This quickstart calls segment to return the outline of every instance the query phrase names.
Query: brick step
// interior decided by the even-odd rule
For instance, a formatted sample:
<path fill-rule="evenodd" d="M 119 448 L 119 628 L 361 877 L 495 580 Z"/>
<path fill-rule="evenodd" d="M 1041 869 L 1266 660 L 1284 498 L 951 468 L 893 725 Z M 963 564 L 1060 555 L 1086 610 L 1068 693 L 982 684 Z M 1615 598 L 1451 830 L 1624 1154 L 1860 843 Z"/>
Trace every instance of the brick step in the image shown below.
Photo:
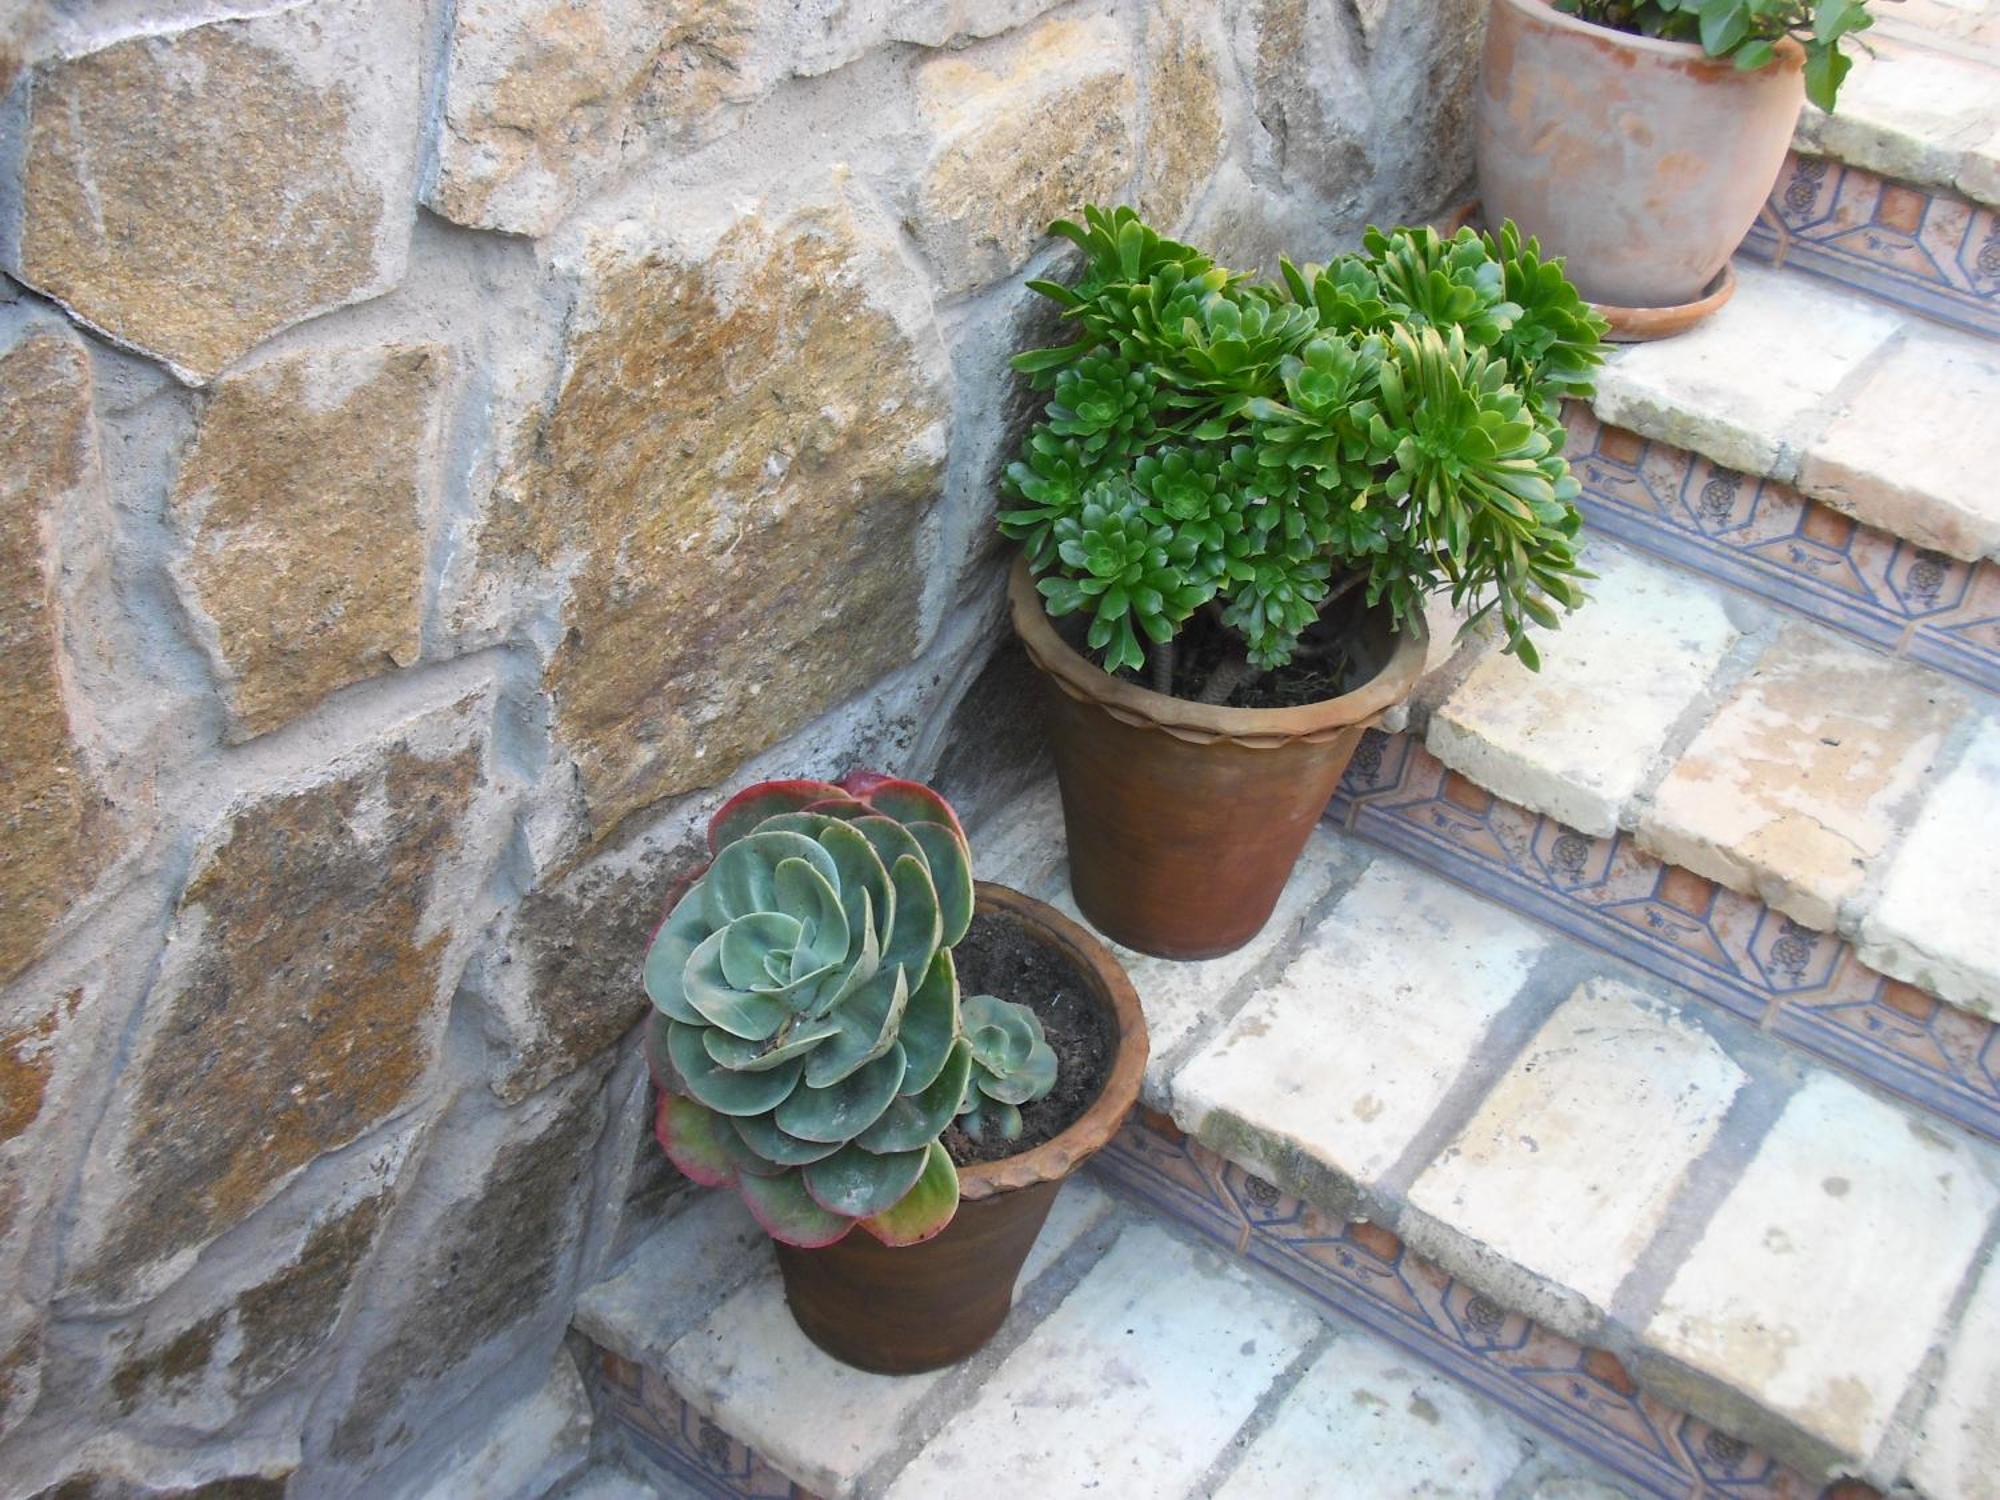
<path fill-rule="evenodd" d="M 1637 1495 L 1808 1496 L 1813 1490 L 1760 1453 L 1642 1398 L 1614 1362 L 1494 1314 L 1534 1360 L 1488 1360 L 1488 1379 L 1459 1379 L 1430 1364 L 1423 1329 L 1374 1332 L 1368 1306 L 1347 1308 L 1338 1274 L 1315 1275 L 1303 1224 L 1317 1228 L 1321 1252 L 1346 1243 L 1342 1227 L 1259 1182 L 1262 1204 L 1288 1213 L 1297 1267 L 1263 1265 L 1272 1238 L 1213 1234 L 1223 1199 L 1181 1202 L 1166 1216 L 1131 1198 L 1161 1199 L 1204 1170 L 1246 1192 L 1245 1180 L 1190 1143 L 1134 1126 L 1113 1147 L 1104 1177 L 1089 1173 L 1067 1184 L 1018 1286 L 1015 1310 L 992 1345 L 959 1369 L 895 1379 L 839 1366 L 800 1335 L 786 1308 L 768 1243 L 731 1193 L 701 1193 L 580 1302 L 575 1328 L 593 1347 L 600 1435 L 664 1494 L 723 1497 L 913 1497 L 940 1493 L 1160 1497 L 1385 1497 L 1422 1494 L 1591 1500 Z M 1439 1313 L 1466 1300 L 1368 1226 L 1355 1226 L 1354 1246 L 1400 1287 L 1420 1286 Z M 1548 1407 L 1584 1445 L 1608 1448 L 1639 1480 L 1573 1450 L 1515 1409 Z M 1548 1400 L 1540 1381 L 1561 1366 L 1599 1394 L 1595 1402 Z M 1632 1442 L 1642 1424 L 1658 1428 L 1660 1443 Z M 1478 1364 L 1459 1338 L 1438 1345 Z"/>
<path fill-rule="evenodd" d="M 1988 1022 L 2000 1014 L 2000 853 L 1982 831 L 2000 818 L 2000 706 L 1990 694 L 1841 637 L 1601 540 L 1586 555 L 1597 575 L 1590 602 L 1540 641 L 1542 670 L 1533 673 L 1480 638 L 1455 643 L 1450 619 L 1437 620 L 1433 663 L 1405 720 L 1440 763 L 1509 805 L 1551 818 L 1586 842 L 1626 834 L 1636 852 L 1756 900 L 1803 932 L 1834 932 L 1852 941 L 1860 962 Z"/>
<path fill-rule="evenodd" d="M 1948 558 L 1979 562 L 2000 552 L 2000 490 L 1991 481 L 2000 453 L 2000 340 L 1942 328 L 1855 291 L 1787 270 L 1738 264 L 1738 292 L 1713 317 L 1685 334 L 1615 351 L 1600 373 L 1591 407 L 1598 422 L 1696 454 L 1738 474 L 1777 481 L 1833 511 Z"/>
<path fill-rule="evenodd" d="M 2000 1272 L 1975 1290 L 2000 1211 L 2000 1149 L 1879 1098 L 1762 1030 L 1654 976 L 1329 827 L 1317 833 L 1270 925 L 1238 954 L 1194 965 L 1123 954 L 1146 1007 L 1154 1048 L 1145 1097 L 1208 1149 L 1337 1219 L 1381 1225 L 1463 1290 L 1610 1359 L 1652 1398 L 1717 1424 L 1819 1481 L 1843 1472 L 1912 1483 L 1935 1500 L 1990 1496 L 1999 1465 Z M 1045 788 L 992 819 L 993 840 L 973 839 L 982 873 L 1068 904 L 1059 809 Z"/>

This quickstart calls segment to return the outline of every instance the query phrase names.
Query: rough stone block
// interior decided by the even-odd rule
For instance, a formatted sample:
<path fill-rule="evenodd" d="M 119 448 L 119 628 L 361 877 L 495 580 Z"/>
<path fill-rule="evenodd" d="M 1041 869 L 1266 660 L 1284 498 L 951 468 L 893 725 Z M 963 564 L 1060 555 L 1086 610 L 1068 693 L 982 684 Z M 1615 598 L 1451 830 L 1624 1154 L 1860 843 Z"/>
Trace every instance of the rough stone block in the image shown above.
<path fill-rule="evenodd" d="M 1447 1378 L 1364 1336 L 1346 1335 L 1319 1356 L 1213 1495 L 1213 1500 L 1262 1500 L 1281 1495 L 1424 1496 L 1444 1500 L 1495 1500 L 1533 1448 L 1495 1409 Z"/>
<path fill-rule="evenodd" d="M 1962 1314 L 1935 1396 L 1923 1418 L 1916 1447 L 1908 1466 L 1908 1476 L 1925 1494 L 1969 1500 L 2000 1500 L 2000 1262 L 1989 1262 Z"/>
<path fill-rule="evenodd" d="M 898 252 L 890 230 L 835 199 L 773 223 L 752 207 L 663 213 L 660 222 L 621 221 L 586 234 L 558 269 L 577 289 L 559 387 L 545 415 L 523 435 L 477 529 L 474 574 L 458 609 L 528 570 L 568 572 L 562 636 L 545 669 L 558 737 L 577 762 L 595 838 L 650 802 L 722 781 L 735 766 L 911 659 L 918 647 L 918 524 L 940 491 L 949 398 L 948 373 L 922 284 Z"/>
<path fill-rule="evenodd" d="M 1598 579 L 1590 585 L 1590 601 L 1555 630 L 1535 633 L 1542 667 L 1535 673 L 1510 656 L 1488 653 L 1432 714 L 1425 744 L 1438 759 L 1503 798 L 1548 814 L 1584 833 L 1603 837 L 1616 831 L 1621 813 L 1641 787 L 1674 724 L 1705 689 L 1737 636 L 1716 594 L 1701 583 L 1599 546 L 1587 558 Z"/>
<path fill-rule="evenodd" d="M 2000 849 L 1991 835 L 2000 814 L 2000 722 L 1983 722 L 1953 769 L 1934 784 L 1890 865 L 1877 901 L 1862 921 L 1857 950 L 1865 963 L 1988 1019 L 2000 1019 L 2000 902 Z"/>
<path fill-rule="evenodd" d="M 81 340 L 54 323 L 34 322 L 8 340 L 0 329 L 0 763 L 8 768 L 0 792 L 0 841 L 7 853 L 0 865 L 0 984 L 12 978 L 35 957 L 65 915 L 108 863 L 119 822 L 80 743 L 67 691 L 56 582 L 65 562 L 49 539 L 61 536 L 67 515 L 102 485 L 88 354 Z"/>
<path fill-rule="evenodd" d="M 1898 316 L 1877 304 L 1798 276 L 1738 265 L 1738 292 L 1721 310 L 1693 330 L 1670 339 L 1628 346 L 1615 354 L 1598 376 L 1593 409 L 1600 421 L 1698 452 L 1733 469 L 1788 480 L 1796 477 L 1803 450 L 1834 393 L 1900 328 Z"/>
<path fill-rule="evenodd" d="M 972 1404 L 953 1417 L 889 1486 L 888 1500 L 933 1496 L 961 1484 L 967 1475 L 1005 1474 L 1018 1493 L 1049 1496 L 1081 1493 L 1080 1475 L 1109 1496 L 1188 1493 L 1256 1406 L 1261 1395 L 1319 1331 L 1320 1323 L 1304 1306 L 1251 1281 L 1241 1268 L 1149 1225 L 1126 1229 L 1108 1253 L 986 1380 Z"/>
<path fill-rule="evenodd" d="M 1223 43 L 1219 25 L 1222 9 L 1216 0 L 1178 0 L 1150 8 L 1145 44 L 1145 125 L 1138 208 L 1149 220 L 1170 230 L 1180 224 L 1229 147 L 1221 90 Z"/>
<path fill-rule="evenodd" d="M 552 1362 L 547 1380 L 534 1393 L 497 1414 L 483 1441 L 451 1455 L 445 1469 L 417 1493 L 425 1500 L 541 1500 L 562 1490 L 564 1480 L 589 1460 L 593 1412 L 572 1356 L 559 1348 Z"/>
<path fill-rule="evenodd" d="M 121 1083 L 84 1175 L 77 1229 L 66 1258 L 72 1292 L 98 1303 L 129 1303 L 172 1280 L 206 1241 L 238 1222 L 317 1156 L 347 1144 L 406 1105 L 430 1066 L 453 984 L 454 918 L 475 895 L 493 853 L 494 831 L 472 814 L 483 783 L 484 695 L 408 721 L 395 738 L 330 765 L 320 781 L 254 793 L 233 807 L 200 842 Z"/>
<path fill-rule="evenodd" d="M 677 1342 L 668 1355 L 665 1370 L 675 1391 L 776 1467 L 827 1500 L 852 1496 L 862 1472 L 893 1450 L 902 1439 L 905 1419 L 944 1376 L 943 1371 L 895 1377 L 867 1373 L 836 1361 L 805 1338 L 787 1307 L 775 1268 L 762 1275 L 724 1302 L 703 1325 Z"/>
<path fill-rule="evenodd" d="M 948 292 L 961 292 L 1000 279 L 1024 265 L 1053 219 L 1076 215 L 1083 204 L 1112 202 L 1120 196 L 1135 166 L 1137 97 L 1127 41 L 1117 20 L 1105 15 L 1087 20 L 1052 19 L 1021 36 L 975 53 L 944 55 L 919 65 L 915 75 L 920 107 L 935 140 L 916 195 L 910 226 Z"/>
<path fill-rule="evenodd" d="M 1844 902 L 1858 894 L 1868 870 L 1900 831 L 1904 804 L 1919 788 L 1965 702 L 1943 678 L 1903 662 L 1792 625 L 1783 632 L 1690 744 L 1641 815 L 1639 843 L 1664 859 L 1761 899 L 1804 925 L 1830 931 Z"/>
<path fill-rule="evenodd" d="M 1923 547 L 1968 560 L 2000 555 L 2000 501 L 1987 448 L 1969 436 L 1987 431 L 2000 404 L 2000 356 L 1991 343 L 1915 325 L 1908 335 L 1856 384 L 1842 390 L 1838 404 L 1810 445 L 1799 474 L 1798 487 L 1820 502 Z"/>
<path fill-rule="evenodd" d="M 1474 1055 L 1492 1022 L 1518 992 L 1544 942 L 1537 930 L 1500 909 L 1382 856 L 1305 939 L 1289 966 L 1171 1079 L 1175 1116 L 1180 1124 L 1233 1159 L 1297 1190 L 1316 1186 L 1300 1178 L 1329 1173 L 1340 1183 L 1371 1187 L 1403 1155 Z"/>
<path fill-rule="evenodd" d="M 1834 1077 L 1819 1074 L 1795 1094 L 1677 1272 L 1646 1329 L 1646 1345 L 1751 1397 L 1768 1411 L 1780 1414 L 1851 1462 L 1872 1456 L 1977 1249 L 2000 1196 L 1975 1150 Z M 1894 1274 L 1884 1274 L 1880 1257 L 1856 1253 L 1859 1247 L 1893 1246 Z"/>
<path fill-rule="evenodd" d="M 329 0 L 255 15 L 121 33 L 95 50 L 52 58 L 34 68 L 23 147 L 17 231 L 0 252 L 8 271 L 118 340 L 167 362 L 184 380 L 205 381 L 278 329 L 394 287 L 406 264 L 418 148 L 423 14 L 400 0 Z"/>
<path fill-rule="evenodd" d="M 1574 1336 L 1584 1337 L 1664 1223 L 1675 1193 L 1715 1135 L 1745 1078 L 1731 1058 L 1701 1028 L 1617 981 L 1599 978 L 1584 983 L 1557 1009 L 1487 1096 L 1474 1118 L 1413 1185 L 1408 1202 L 1431 1224 L 1404 1223 L 1404 1233 L 1448 1261 L 1492 1257 L 1525 1271 L 1538 1284 L 1537 1311 Z"/>
<path fill-rule="evenodd" d="M 429 519 L 435 497 L 447 354 L 438 346 L 384 346 L 307 352 L 267 361 L 217 382 L 169 501 L 183 547 L 177 570 L 188 604 L 201 628 L 242 738 L 276 728 L 344 686 L 418 659 Z"/>

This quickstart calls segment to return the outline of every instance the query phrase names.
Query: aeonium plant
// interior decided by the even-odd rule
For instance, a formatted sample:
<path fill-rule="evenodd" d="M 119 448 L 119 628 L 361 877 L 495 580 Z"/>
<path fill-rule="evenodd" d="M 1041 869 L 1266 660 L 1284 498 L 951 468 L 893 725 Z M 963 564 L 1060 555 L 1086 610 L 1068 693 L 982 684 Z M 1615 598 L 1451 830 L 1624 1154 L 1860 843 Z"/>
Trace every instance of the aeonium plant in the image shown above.
<path fill-rule="evenodd" d="M 1833 111 L 1840 86 L 1852 64 L 1841 45 L 1844 39 L 1873 25 L 1865 0 L 1550 0 L 1556 10 L 1617 31 L 1670 40 L 1698 42 L 1709 56 L 1730 59 L 1738 70 L 1749 71 L 1770 65 L 1776 59 L 1778 44 L 1789 37 L 1800 44 L 1805 54 L 1804 79 L 1807 96 L 1820 110 Z"/>
<path fill-rule="evenodd" d="M 655 1130 L 667 1155 L 694 1182 L 736 1188 L 767 1233 L 802 1248 L 832 1244 L 858 1225 L 885 1244 L 907 1246 L 945 1229 L 960 1201 L 957 1171 L 939 1137 L 967 1107 L 976 1071 L 991 1074 L 992 1038 L 965 1032 L 952 949 L 972 921 L 974 898 L 969 845 L 950 804 L 922 784 L 857 771 L 837 783 L 797 779 L 762 783 L 737 794 L 710 821 L 711 862 L 676 898 L 645 956 L 644 983 L 655 1008 L 647 1050 L 660 1091 Z M 977 1015 L 1013 1034 L 1025 1024 L 1040 1039 L 1040 1025 L 1025 1008 L 983 997 Z M 1055 1080 L 1052 1067 L 1008 1093 L 1017 1105 L 1046 1094 Z"/>
<path fill-rule="evenodd" d="M 1083 251 L 1075 283 L 1032 282 L 1077 325 L 1073 342 L 1019 354 L 1014 361 L 1049 397 L 1006 478 L 1001 530 L 1022 542 L 1051 616 L 1085 615 L 1085 642 L 1110 672 L 1147 672 L 1157 691 L 1173 691 L 1176 638 L 1197 611 L 1209 612 L 1237 643 L 1194 696 L 1220 703 L 1248 679 L 1329 647 L 1301 639 L 1343 597 L 1386 604 L 1398 626 L 1417 617 L 1428 594 L 1444 589 L 1473 620 L 1496 614 L 1509 651 L 1537 666 L 1529 623 L 1551 626 L 1582 601 L 1575 483 L 1562 456 L 1561 401 L 1588 394 L 1605 326 L 1551 261 L 1507 224 L 1497 237 L 1465 229 L 1448 238 L 1428 229 L 1369 230 L 1362 250 L 1323 266 L 1283 264 L 1279 283 L 1258 282 L 1156 232 L 1128 208 L 1096 209 L 1050 227 Z"/>

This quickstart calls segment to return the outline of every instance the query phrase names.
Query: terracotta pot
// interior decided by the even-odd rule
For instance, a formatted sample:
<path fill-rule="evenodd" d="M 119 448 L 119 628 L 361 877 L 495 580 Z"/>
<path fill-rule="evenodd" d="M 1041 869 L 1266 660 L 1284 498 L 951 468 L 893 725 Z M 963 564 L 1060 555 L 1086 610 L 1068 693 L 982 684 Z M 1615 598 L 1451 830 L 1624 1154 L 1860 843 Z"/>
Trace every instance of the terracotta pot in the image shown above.
<path fill-rule="evenodd" d="M 1019 558 L 1008 584 L 1013 623 L 1031 659 L 1052 686 L 1050 731 L 1063 805 L 1073 897 L 1096 928 L 1130 948 L 1168 958 L 1197 959 L 1229 952 L 1250 940 L 1268 920 L 1303 846 L 1328 803 L 1365 728 L 1411 692 L 1424 664 L 1423 632 L 1395 636 L 1383 611 L 1371 616 L 1363 647 L 1379 669 L 1363 687 L 1333 699 L 1288 709 L 1235 709 L 1164 696 L 1112 677 L 1065 643 L 1048 619 L 1024 558 Z"/>
<path fill-rule="evenodd" d="M 1803 100 L 1803 49 L 1787 39 L 1772 65 L 1745 73 L 1691 43 L 1660 41 L 1617 32 L 1556 12 L 1543 0 L 1492 0 L 1477 97 L 1476 154 L 1480 192 L 1489 224 L 1511 218 L 1550 253 L 1567 257 L 1567 274 L 1590 301 L 1626 309 L 1679 307 L 1702 301 L 1765 203 L 1789 146 Z"/>
<path fill-rule="evenodd" d="M 1017 921 L 1073 962 L 1117 1037 L 1111 1068 L 1096 1102 L 1057 1137 L 1016 1156 L 960 1168 L 961 1206 L 944 1232 L 918 1245 L 890 1249 L 859 1230 L 828 1247 L 810 1250 L 776 1244 L 788 1302 L 798 1325 L 814 1343 L 845 1363 L 878 1373 L 905 1374 L 934 1369 L 968 1358 L 994 1335 L 1010 1310 L 1016 1279 L 1065 1179 L 1115 1135 L 1137 1100 L 1148 1054 L 1147 1032 L 1138 998 L 1122 966 L 1096 937 L 1048 905 L 1003 886 L 977 882 L 977 910 Z"/>

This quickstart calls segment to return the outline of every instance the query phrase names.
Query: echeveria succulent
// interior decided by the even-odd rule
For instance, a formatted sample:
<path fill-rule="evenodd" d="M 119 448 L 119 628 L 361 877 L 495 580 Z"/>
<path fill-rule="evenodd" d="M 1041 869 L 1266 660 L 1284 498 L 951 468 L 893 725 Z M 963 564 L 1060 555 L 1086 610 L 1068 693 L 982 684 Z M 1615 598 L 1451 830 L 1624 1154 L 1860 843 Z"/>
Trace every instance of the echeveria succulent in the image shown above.
<path fill-rule="evenodd" d="M 958 1113 L 972 1065 L 972 1049 L 960 1038 L 958 986 L 949 947 L 965 934 L 974 906 L 969 850 L 957 818 L 942 797 L 918 784 L 858 772 L 839 783 L 782 780 L 752 787 L 721 808 L 709 827 L 713 860 L 676 901 L 646 955 L 644 980 L 655 1008 L 648 1049 L 661 1093 L 656 1125 L 661 1144 L 685 1174 L 704 1185 L 733 1185 L 772 1236 L 809 1248 L 838 1241 L 857 1222 L 888 1245 L 914 1243 L 941 1231 L 957 1209 L 958 1174 L 937 1138 Z"/>
<path fill-rule="evenodd" d="M 981 993 L 965 998 L 962 1007 L 963 1034 L 971 1056 L 971 1084 L 960 1107 L 960 1126 L 975 1139 L 1017 1140 L 1024 1130 L 1020 1106 L 1045 1097 L 1057 1082 L 1058 1062 L 1041 1022 L 1030 1008 Z"/>

